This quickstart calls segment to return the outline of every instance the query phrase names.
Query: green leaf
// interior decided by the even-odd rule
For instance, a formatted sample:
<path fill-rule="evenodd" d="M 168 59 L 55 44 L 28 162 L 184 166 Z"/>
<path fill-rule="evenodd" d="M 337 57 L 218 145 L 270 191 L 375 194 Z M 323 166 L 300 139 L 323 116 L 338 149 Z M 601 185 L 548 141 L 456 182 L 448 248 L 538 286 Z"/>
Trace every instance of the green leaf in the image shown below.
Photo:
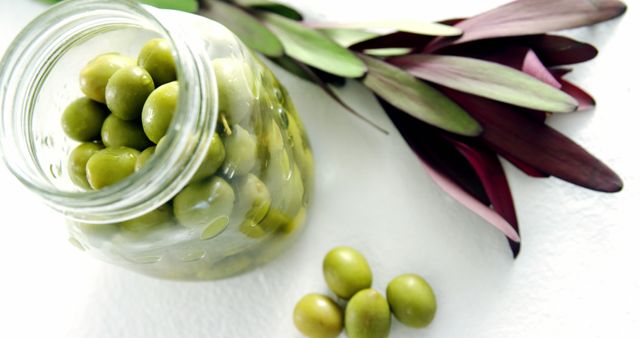
<path fill-rule="evenodd" d="M 363 55 L 359 55 L 365 62 L 369 71 L 363 82 L 372 91 L 397 108 L 425 122 L 451 132 L 463 135 L 472 136 L 479 135 L 482 130 L 481 126 L 457 104 L 435 89 L 402 70 L 381 60 Z"/>
<path fill-rule="evenodd" d="M 375 48 L 373 49 L 368 49 L 364 50 L 364 53 L 368 55 L 375 56 L 383 57 L 398 56 L 410 54 L 413 49 L 411 48 Z"/>
<path fill-rule="evenodd" d="M 432 36 L 459 36 L 464 32 L 459 28 L 439 23 L 426 22 L 413 20 L 389 20 L 387 21 L 353 22 L 351 23 L 329 23 L 323 22 L 312 24 L 312 27 L 317 28 L 369 30 L 374 30 L 383 29 L 392 31 L 399 31 Z"/>
<path fill-rule="evenodd" d="M 523 107 L 548 112 L 572 112 L 577 109 L 578 103 L 573 97 L 527 74 L 512 68 L 492 62 L 465 57 L 421 54 L 404 56 L 392 59 L 391 63 L 422 79 L 464 92 Z"/>
<path fill-rule="evenodd" d="M 198 0 L 139 0 L 140 2 L 156 7 L 160 8 L 177 10 L 194 13 L 198 10 Z"/>
<path fill-rule="evenodd" d="M 297 22 L 272 13 L 261 13 L 257 15 L 278 35 L 284 47 L 286 54 L 300 61 L 329 73 L 344 77 L 353 78 L 361 77 L 365 74 L 366 70 L 364 63 L 348 50 L 333 41 L 319 31 L 306 27 Z"/>
<path fill-rule="evenodd" d="M 293 8 L 280 3 L 266 0 L 234 0 L 234 2 L 241 6 L 245 7 L 249 7 L 261 10 L 272 12 L 286 17 L 295 20 L 299 21 L 303 19 L 303 17 L 298 11 Z"/>
<path fill-rule="evenodd" d="M 226 27 L 234 33 L 249 47 L 267 56 L 276 57 L 283 55 L 284 51 L 283 47 L 277 36 L 268 29 L 259 21 L 243 10 L 233 5 L 218 1 L 208 1 L 207 6 L 200 9 L 199 14 L 217 21 Z"/>
<path fill-rule="evenodd" d="M 362 30 L 351 29 L 329 28 L 324 29 L 318 29 L 323 33 L 329 37 L 334 41 L 340 45 L 344 47 L 349 47 L 360 42 L 366 41 L 373 38 L 377 37 L 381 34 L 366 31 Z"/>

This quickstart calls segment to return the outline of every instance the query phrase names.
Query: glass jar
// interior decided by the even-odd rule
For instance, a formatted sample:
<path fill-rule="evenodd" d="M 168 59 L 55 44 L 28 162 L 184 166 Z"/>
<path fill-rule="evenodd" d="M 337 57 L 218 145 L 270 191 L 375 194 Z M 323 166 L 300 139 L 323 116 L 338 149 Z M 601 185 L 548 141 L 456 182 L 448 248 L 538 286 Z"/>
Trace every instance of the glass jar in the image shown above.
<path fill-rule="evenodd" d="M 4 58 L 0 75 L 1 148 L 7 168 L 26 186 L 44 199 L 47 204 L 65 216 L 71 243 L 105 261 L 145 274 L 162 278 L 189 280 L 217 279 L 237 274 L 269 261 L 288 247 L 302 229 L 313 184 L 313 160 L 305 132 L 288 94 L 268 68 L 227 29 L 214 21 L 192 14 L 143 6 L 129 0 L 70 0 L 54 6 L 30 23 L 14 41 Z M 66 105 L 82 95 L 77 76 L 89 60 L 102 53 L 117 52 L 135 58 L 146 41 L 158 37 L 170 40 L 179 86 L 179 98 L 172 122 L 162 142 L 146 165 L 119 182 L 99 190 L 82 189 L 72 183 L 67 162 L 71 152 L 79 143 L 66 136 L 59 123 Z M 207 152 L 216 134 L 223 142 L 226 158 L 212 176 L 196 174 L 202 166 L 211 165 Z"/>

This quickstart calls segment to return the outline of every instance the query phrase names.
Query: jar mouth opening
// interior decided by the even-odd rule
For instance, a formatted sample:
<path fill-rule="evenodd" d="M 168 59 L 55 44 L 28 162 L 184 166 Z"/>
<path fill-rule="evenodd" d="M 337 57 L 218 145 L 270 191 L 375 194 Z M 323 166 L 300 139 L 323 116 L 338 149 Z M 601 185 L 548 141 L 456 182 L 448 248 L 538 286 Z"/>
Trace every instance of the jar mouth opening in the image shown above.
<path fill-rule="evenodd" d="M 96 223 L 114 222 L 138 216 L 163 204 L 179 191 L 203 159 L 207 144 L 204 140 L 213 136 L 217 119 L 217 93 L 215 80 L 207 60 L 203 59 L 187 34 L 182 34 L 174 27 L 161 23 L 155 15 L 135 1 L 129 0 L 106 1 L 102 0 L 70 0 L 57 5 L 35 19 L 18 35 L 4 57 L 0 71 L 0 107 L 1 111 L 0 146 L 7 167 L 23 184 L 43 197 L 50 206 L 77 221 Z M 116 184 L 94 191 L 84 191 L 61 188 L 54 172 L 63 170 L 50 164 L 47 169 L 35 149 L 37 143 L 54 142 L 34 133 L 35 109 L 48 79 L 70 50 L 92 38 L 118 29 L 131 29 L 166 38 L 172 43 L 180 92 L 176 112 L 169 128 L 165 137 L 163 150 L 156 153 L 144 167 Z M 56 128 L 60 128 L 59 117 L 64 107 L 50 114 L 58 116 Z M 68 76 L 74 78 L 77 87 L 77 73 L 69 72 Z M 71 90 L 65 87 L 57 90 Z"/>

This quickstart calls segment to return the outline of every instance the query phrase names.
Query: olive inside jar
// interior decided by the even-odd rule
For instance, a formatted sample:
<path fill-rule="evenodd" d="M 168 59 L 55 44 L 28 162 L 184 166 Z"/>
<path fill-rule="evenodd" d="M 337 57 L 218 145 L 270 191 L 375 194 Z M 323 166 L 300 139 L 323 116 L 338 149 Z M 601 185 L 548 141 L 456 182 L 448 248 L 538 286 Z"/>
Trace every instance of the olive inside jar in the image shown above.
<path fill-rule="evenodd" d="M 56 5 L 29 24 L 14 41 L 4 58 L 0 72 L 0 143 L 5 162 L 13 174 L 25 185 L 40 196 L 66 220 L 71 243 L 105 261 L 145 274 L 162 278 L 189 280 L 219 279 L 237 274 L 269 261 L 287 248 L 303 228 L 313 184 L 313 159 L 306 134 L 288 94 L 269 69 L 228 30 L 214 21 L 192 14 L 143 6 L 129 0 L 69 0 Z M 95 57 L 111 53 L 130 57 L 135 61 L 149 42 L 169 44 L 175 68 L 175 82 L 172 73 L 156 71 L 148 60 L 132 66 L 108 86 L 106 99 L 125 95 L 127 90 L 119 90 L 119 81 L 142 74 L 156 82 L 155 91 L 173 86 L 179 92 L 175 106 L 168 114 L 160 99 L 148 99 L 137 118 L 141 103 L 138 98 L 135 105 L 101 103 L 102 92 L 88 98 L 94 91 L 79 80 L 81 72 Z M 73 108 L 93 107 L 88 116 L 99 116 L 99 122 L 92 120 L 90 134 L 61 126 L 65 110 L 71 103 Z M 119 124 L 138 125 L 148 137 L 137 150 L 124 147 L 117 140 Z M 128 155 L 126 164 L 109 165 L 109 160 Z M 116 167 L 125 167 L 131 172 L 117 177 Z M 96 123 L 102 123 L 102 138 L 96 135 Z M 162 120 L 153 117 L 158 110 Z"/>

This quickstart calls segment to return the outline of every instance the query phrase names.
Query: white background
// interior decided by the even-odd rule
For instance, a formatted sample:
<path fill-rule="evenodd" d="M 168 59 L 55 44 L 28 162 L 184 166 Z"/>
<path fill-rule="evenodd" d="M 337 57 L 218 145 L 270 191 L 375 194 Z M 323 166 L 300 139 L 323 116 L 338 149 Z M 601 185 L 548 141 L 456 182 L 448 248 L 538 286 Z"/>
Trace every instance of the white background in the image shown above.
<path fill-rule="evenodd" d="M 639 134 L 637 32 L 640 27 L 640 13 L 629 0 L 631 7 L 623 19 L 569 33 L 598 46 L 601 52 L 597 59 L 577 67 L 571 77 L 595 96 L 599 104 L 596 110 L 551 118 L 549 123 L 574 139 L 616 170 L 625 181 L 625 189 L 619 194 L 604 194 L 583 189 L 556 179 L 532 179 L 506 164 L 520 222 L 523 243 L 521 256 L 514 262 L 503 235 L 437 189 L 396 131 L 385 137 L 348 114 L 312 85 L 278 72 L 296 102 L 313 142 L 317 163 L 317 190 L 306 232 L 290 251 L 272 263 L 249 274 L 221 281 L 192 283 L 155 280 L 96 261 L 68 244 L 63 223 L 0 165 L 0 337 L 187 338 L 210 337 L 298 337 L 291 320 L 292 306 L 307 292 L 326 292 L 320 267 L 323 254 L 335 245 L 352 245 L 366 254 L 374 271 L 374 287 L 382 291 L 393 276 L 411 271 L 427 277 L 438 295 L 439 311 L 433 324 L 426 330 L 407 329 L 394 320 L 391 337 L 485 338 L 508 337 L 640 337 L 639 227 L 637 218 L 640 196 Z M 504 0 L 394 1 L 297 0 L 292 2 L 311 18 L 338 21 L 398 18 L 434 20 L 471 15 L 501 4 Z M 32 0 L 0 0 L 0 54 L 23 26 L 47 6 Z M 354 82 L 339 92 L 350 104 L 388 128 L 394 130 L 372 96 Z"/>

